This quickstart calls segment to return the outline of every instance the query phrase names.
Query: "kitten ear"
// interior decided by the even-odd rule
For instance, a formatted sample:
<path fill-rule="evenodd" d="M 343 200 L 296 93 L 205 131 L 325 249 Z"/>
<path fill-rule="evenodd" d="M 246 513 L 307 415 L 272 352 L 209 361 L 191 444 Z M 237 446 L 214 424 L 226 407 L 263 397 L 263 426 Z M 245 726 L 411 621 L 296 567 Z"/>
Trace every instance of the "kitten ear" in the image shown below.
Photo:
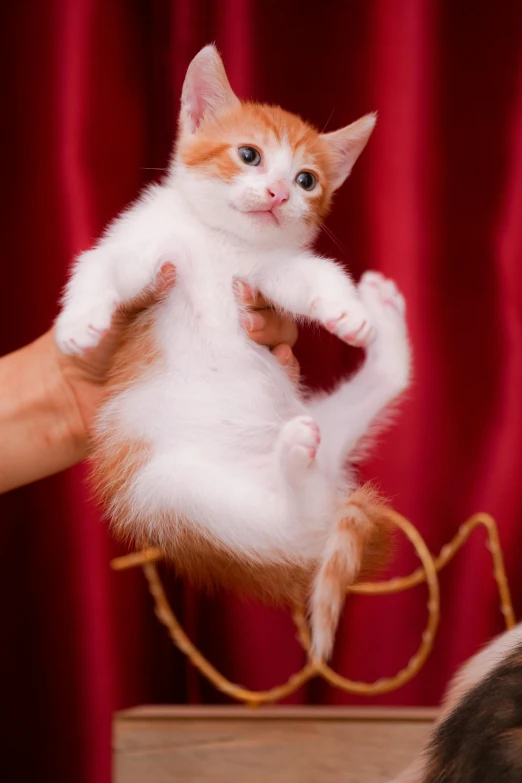
<path fill-rule="evenodd" d="M 184 132 L 193 133 L 199 126 L 205 115 L 217 113 L 228 108 L 232 108 L 240 103 L 230 86 L 222 61 L 214 45 L 208 45 L 201 50 L 191 62 L 188 68 L 182 91 L 180 116 L 179 120 L 181 128 Z"/>
<path fill-rule="evenodd" d="M 339 188 L 350 174 L 354 164 L 366 145 L 376 123 L 377 113 L 370 113 L 349 125 L 337 131 L 321 135 L 321 139 L 327 144 L 333 156 L 335 163 L 333 175 L 333 190 Z"/>

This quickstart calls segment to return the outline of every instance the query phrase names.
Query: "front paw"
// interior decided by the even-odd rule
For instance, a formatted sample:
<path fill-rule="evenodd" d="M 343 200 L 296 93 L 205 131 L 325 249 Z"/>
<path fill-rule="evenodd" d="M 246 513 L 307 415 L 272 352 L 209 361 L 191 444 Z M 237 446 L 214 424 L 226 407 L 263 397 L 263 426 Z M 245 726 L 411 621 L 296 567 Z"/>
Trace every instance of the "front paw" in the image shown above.
<path fill-rule="evenodd" d="M 373 331 L 369 316 L 363 304 L 356 299 L 344 301 L 329 299 L 318 297 L 313 302 L 311 308 L 313 317 L 320 321 L 325 328 L 345 342 L 356 347 L 365 347 L 371 342 Z"/>
<path fill-rule="evenodd" d="M 80 355 L 89 349 L 96 347 L 102 338 L 108 331 L 111 325 L 112 317 L 117 305 L 116 300 L 108 300 L 96 304 L 87 309 L 78 309 L 72 306 L 67 306 L 58 317 L 55 326 L 55 339 L 60 350 L 67 355 Z"/>

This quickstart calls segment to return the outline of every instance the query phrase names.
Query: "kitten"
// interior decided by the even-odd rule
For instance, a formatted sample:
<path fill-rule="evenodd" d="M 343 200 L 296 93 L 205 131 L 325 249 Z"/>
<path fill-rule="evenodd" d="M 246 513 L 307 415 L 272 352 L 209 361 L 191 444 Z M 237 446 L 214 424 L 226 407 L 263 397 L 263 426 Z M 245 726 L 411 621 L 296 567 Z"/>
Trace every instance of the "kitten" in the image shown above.
<path fill-rule="evenodd" d="M 449 687 L 438 721 L 426 750 L 406 771 L 394 779 L 393 783 L 520 783 L 522 779 L 522 623 L 495 639 L 462 667 Z"/>
<path fill-rule="evenodd" d="M 309 249 L 330 206 L 333 192 L 343 183 L 374 129 L 375 117 L 371 114 L 336 132 L 321 134 L 298 117 L 276 107 L 240 102 L 231 89 L 217 50 L 208 45 L 191 61 L 183 88 L 178 137 L 170 171 L 161 185 L 153 185 L 111 225 L 99 243 L 78 258 L 65 291 L 55 331 L 59 347 L 66 353 L 80 353 L 96 345 L 109 326 L 115 309 L 148 287 L 164 261 L 176 263 L 176 284 L 169 297 L 135 321 L 115 362 L 108 398 L 97 421 L 92 450 L 93 475 L 97 493 L 117 530 L 141 544 L 157 544 L 173 559 L 179 571 L 202 581 L 232 584 L 260 596 L 293 602 L 310 593 L 313 651 L 318 658 L 329 655 L 346 587 L 359 575 L 364 553 L 379 549 L 384 520 L 382 510 L 365 488 L 359 489 L 348 461 L 375 418 L 406 388 L 411 368 L 403 299 L 394 284 L 376 273 L 366 273 L 357 288 L 339 264 L 316 255 Z M 331 394 L 304 399 L 268 351 L 250 342 L 240 324 L 241 313 L 233 289 L 239 278 L 287 312 L 316 321 L 350 345 L 368 346 L 364 368 Z"/>

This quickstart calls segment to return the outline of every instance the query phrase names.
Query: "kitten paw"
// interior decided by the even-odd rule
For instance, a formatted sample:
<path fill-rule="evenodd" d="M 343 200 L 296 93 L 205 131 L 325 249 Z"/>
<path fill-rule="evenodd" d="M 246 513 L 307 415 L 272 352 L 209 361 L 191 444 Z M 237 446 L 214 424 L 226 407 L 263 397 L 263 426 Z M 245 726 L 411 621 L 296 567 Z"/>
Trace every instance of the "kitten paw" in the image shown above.
<path fill-rule="evenodd" d="M 325 327 L 329 331 L 345 342 L 356 347 L 366 347 L 372 339 L 373 329 L 370 319 L 363 304 L 356 299 L 346 302 L 329 300 L 319 297 L 312 304 L 311 309 L 313 314 Z"/>
<path fill-rule="evenodd" d="M 410 383 L 412 359 L 405 316 L 406 305 L 404 298 L 393 281 L 387 279 L 379 273 L 369 270 L 362 277 L 358 287 L 360 297 L 368 312 L 375 330 L 375 337 L 367 350 L 368 360 L 379 367 L 380 383 L 387 383 L 394 394 L 400 394 Z"/>
<path fill-rule="evenodd" d="M 110 328 L 112 317 L 117 305 L 116 299 L 107 302 L 99 303 L 87 310 L 71 312 L 72 308 L 66 308 L 58 317 L 55 327 L 55 339 L 60 350 L 67 355 L 81 355 L 86 351 L 97 346 L 100 341 Z"/>
<path fill-rule="evenodd" d="M 310 416 L 299 416 L 289 421 L 283 426 L 280 437 L 280 453 L 284 466 L 292 471 L 300 471 L 310 466 L 315 459 L 320 441 L 320 431 L 318 426 Z"/>
<path fill-rule="evenodd" d="M 368 271 L 363 274 L 358 287 L 360 297 L 373 320 L 382 321 L 383 319 L 404 322 L 406 306 L 405 299 L 393 281 L 374 271 Z"/>

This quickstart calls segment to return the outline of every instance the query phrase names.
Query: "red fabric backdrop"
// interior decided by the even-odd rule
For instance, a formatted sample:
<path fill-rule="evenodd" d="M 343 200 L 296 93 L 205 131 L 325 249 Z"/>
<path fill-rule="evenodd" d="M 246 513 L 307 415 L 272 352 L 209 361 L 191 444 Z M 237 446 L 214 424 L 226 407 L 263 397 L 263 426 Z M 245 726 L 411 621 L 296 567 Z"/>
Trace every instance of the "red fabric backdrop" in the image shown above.
<path fill-rule="evenodd" d="M 394 277 L 407 296 L 416 363 L 416 381 L 399 422 L 366 469 L 420 529 L 435 552 L 470 513 L 485 509 L 497 517 L 516 606 L 522 607 L 522 579 L 518 566 L 522 541 L 522 405 L 522 153 L 521 2 L 459 4 L 453 0 L 384 0 L 316 3 L 299 0 L 74 0 L 2 4 L 2 205 L 3 229 L 1 347 L 4 353 L 33 339 L 50 325 L 69 262 L 167 161 L 183 76 L 189 60 L 203 44 L 215 39 L 222 52 L 233 84 L 239 95 L 278 103 L 331 130 L 374 108 L 380 111 L 377 131 L 338 199 L 329 224 L 342 249 L 324 239 L 324 250 L 346 259 L 356 276 L 371 267 Z M 10 723 L 3 735 L 3 780 L 105 783 L 109 777 L 111 709 L 145 701 L 219 700 L 175 652 L 157 623 L 140 573 L 111 574 L 107 565 L 115 548 L 86 495 L 81 467 L 0 498 L 3 559 L 0 571 L 2 686 L 2 711 Z M 280 681 L 303 661 L 287 614 L 238 602 L 232 594 L 208 599 L 172 583 L 173 600 L 194 639 L 226 672 L 257 689 Z M 421 675 L 403 689 L 370 703 L 433 704 L 455 666 L 502 626 L 484 535 L 478 534 L 442 577 L 442 624 L 433 653 Z M 425 618 L 425 592 L 419 590 L 393 597 L 352 599 L 345 614 L 334 661 L 341 672 L 370 680 L 396 671 L 414 653 Z M 330 338 L 303 334 L 297 350 L 311 384 L 326 384 L 350 365 L 350 351 Z M 315 682 L 292 698 L 296 702 L 352 703 L 357 701 Z M 408 546 L 399 545 L 393 571 L 404 574 L 416 564 Z"/>

